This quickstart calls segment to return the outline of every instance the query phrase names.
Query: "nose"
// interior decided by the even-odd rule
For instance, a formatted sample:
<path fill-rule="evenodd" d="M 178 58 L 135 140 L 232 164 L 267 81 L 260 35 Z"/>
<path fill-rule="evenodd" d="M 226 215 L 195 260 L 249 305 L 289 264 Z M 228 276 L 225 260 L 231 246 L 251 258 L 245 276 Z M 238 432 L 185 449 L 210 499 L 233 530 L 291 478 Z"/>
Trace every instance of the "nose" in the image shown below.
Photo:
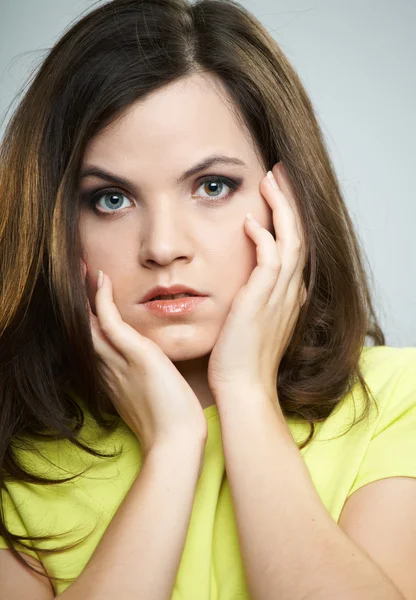
<path fill-rule="evenodd" d="M 140 261 L 142 265 L 150 268 L 156 265 L 165 266 L 178 259 L 187 262 L 191 261 L 194 254 L 193 233 L 189 218 L 185 211 L 180 209 L 177 202 L 175 203 L 172 198 L 166 199 L 162 202 L 154 202 L 148 209 L 140 226 Z"/>

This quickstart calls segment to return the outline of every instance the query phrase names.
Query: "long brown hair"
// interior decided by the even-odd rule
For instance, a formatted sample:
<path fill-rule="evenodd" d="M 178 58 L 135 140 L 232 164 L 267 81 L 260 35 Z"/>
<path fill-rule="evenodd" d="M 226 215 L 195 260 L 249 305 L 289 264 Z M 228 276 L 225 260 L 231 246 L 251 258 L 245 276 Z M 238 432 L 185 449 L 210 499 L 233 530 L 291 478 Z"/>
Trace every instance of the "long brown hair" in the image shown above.
<path fill-rule="evenodd" d="M 7 492 L 7 480 L 50 485 L 75 478 L 45 479 L 24 469 L 16 452 L 21 446 L 36 451 L 35 439 L 55 441 L 65 439 L 96 456 L 108 457 L 79 441 L 85 415 L 68 390 L 67 383 L 83 400 L 99 426 L 109 431 L 117 425 L 117 418 L 103 411 L 97 393 L 104 388 L 90 332 L 86 291 L 80 268 L 81 248 L 78 229 L 79 207 L 79 172 L 85 147 L 89 140 L 133 103 L 169 83 L 198 71 L 213 74 L 221 80 L 253 137 L 266 171 L 281 159 L 286 166 L 298 204 L 309 252 L 304 274 L 308 296 L 281 364 L 276 384 L 284 415 L 298 417 L 310 423 L 310 434 L 300 448 L 312 441 L 315 423 L 325 420 L 357 381 L 363 387 L 367 405 L 361 419 L 368 414 L 370 399 L 358 362 L 367 335 L 375 345 L 386 345 L 373 308 L 362 249 L 345 205 L 333 167 L 311 103 L 300 80 L 281 49 L 256 18 L 234 0 L 199 0 L 193 5 L 184 0 L 112 0 L 86 14 L 63 35 L 44 60 L 9 123 L 0 150 L 0 376 L 0 441 L 1 489 Z M 7 530 L 2 513 L 0 531 L 18 560 L 33 570 L 13 547 L 13 543 L 48 538 L 16 536 Z"/>

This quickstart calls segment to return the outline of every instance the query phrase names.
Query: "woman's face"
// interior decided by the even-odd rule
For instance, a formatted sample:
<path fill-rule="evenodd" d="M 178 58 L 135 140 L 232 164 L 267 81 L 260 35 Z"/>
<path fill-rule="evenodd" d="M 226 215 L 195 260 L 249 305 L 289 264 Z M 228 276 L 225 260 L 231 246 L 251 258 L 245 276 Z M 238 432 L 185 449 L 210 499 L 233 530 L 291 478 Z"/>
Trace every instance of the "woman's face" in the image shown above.
<path fill-rule="evenodd" d="M 246 212 L 252 212 L 261 225 L 274 233 L 271 209 L 259 191 L 259 183 L 266 173 L 256 154 L 252 140 L 232 112 L 230 102 L 218 81 L 208 76 L 193 75 L 168 85 L 132 107 L 115 123 L 91 140 L 84 155 L 82 172 L 95 168 L 130 182 L 121 185 L 104 176 L 90 175 L 81 178 L 80 185 L 83 198 L 80 217 L 80 233 L 87 270 L 87 291 L 91 307 L 95 313 L 96 276 L 99 268 L 112 280 L 114 301 L 124 321 L 160 346 L 172 361 L 188 360 L 210 354 L 237 292 L 248 280 L 256 264 L 256 246 L 243 229 Z M 191 312 L 178 316 L 157 316 L 140 304 L 142 297 L 155 285 L 170 286 L 174 284 L 184 284 L 209 297 Z M 185 177 L 184 173 L 215 154 L 226 158 Z M 95 209 L 88 199 L 96 190 Z M 224 162 L 232 158 L 240 163 Z"/>

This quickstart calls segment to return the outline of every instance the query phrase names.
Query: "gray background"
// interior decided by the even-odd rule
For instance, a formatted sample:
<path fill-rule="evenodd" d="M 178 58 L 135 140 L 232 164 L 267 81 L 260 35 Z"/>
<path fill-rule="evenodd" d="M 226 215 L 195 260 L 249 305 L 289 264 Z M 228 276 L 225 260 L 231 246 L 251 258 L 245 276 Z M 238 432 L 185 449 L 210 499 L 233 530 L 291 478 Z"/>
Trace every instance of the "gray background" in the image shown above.
<path fill-rule="evenodd" d="M 416 200 L 412 182 L 415 174 L 416 94 L 416 2 L 412 0 L 343 0 L 246 0 L 241 3 L 254 13 L 272 34 L 296 69 L 314 104 L 349 209 L 368 260 L 367 269 L 371 276 L 376 309 L 389 346 L 416 346 Z M 17 96 L 31 71 L 38 66 L 50 47 L 80 14 L 99 4 L 86 0 L 0 0 L 0 137 L 17 101 Z"/>

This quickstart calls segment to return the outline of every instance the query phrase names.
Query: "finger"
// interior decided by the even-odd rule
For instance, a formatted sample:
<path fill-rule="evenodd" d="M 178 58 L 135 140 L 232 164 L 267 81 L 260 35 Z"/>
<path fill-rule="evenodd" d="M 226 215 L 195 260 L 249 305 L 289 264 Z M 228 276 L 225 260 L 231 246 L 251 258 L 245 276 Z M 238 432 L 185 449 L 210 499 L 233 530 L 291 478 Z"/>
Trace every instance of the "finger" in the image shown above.
<path fill-rule="evenodd" d="M 278 244 L 282 261 L 282 269 L 283 273 L 287 274 L 287 278 L 290 279 L 300 259 L 302 248 L 302 239 L 299 234 L 300 222 L 295 206 L 294 200 L 290 200 L 290 189 L 285 185 L 286 195 L 279 186 L 275 177 L 270 178 L 268 174 L 264 179 L 266 179 L 264 186 L 264 194 L 272 209 L 273 213 L 273 222 L 276 235 L 276 243 Z"/>
<path fill-rule="evenodd" d="M 101 330 L 99 324 L 97 316 L 93 314 L 89 301 L 88 304 L 91 334 L 94 348 L 96 352 L 104 362 L 120 369 L 126 365 L 126 361 L 123 357 L 106 337 Z"/>
<path fill-rule="evenodd" d="M 275 232 L 274 251 L 279 257 L 281 264 L 279 275 L 278 290 L 278 295 L 286 292 L 287 288 L 299 261 L 299 247 L 300 243 L 297 237 L 296 221 L 293 212 L 288 201 L 280 190 L 274 177 L 270 177 L 269 171 L 260 184 L 260 190 L 272 209 L 273 223 Z"/>
<path fill-rule="evenodd" d="M 286 300 L 289 307 L 293 307 L 300 308 L 305 304 L 307 296 L 307 292 L 306 287 L 303 280 L 303 274 L 298 272 L 291 279 L 287 289 L 286 296 Z M 272 294 L 271 302 L 274 302 L 277 297 Z"/>
<path fill-rule="evenodd" d="M 281 161 L 272 168 L 272 172 L 277 183 L 278 187 L 282 192 L 290 204 L 292 208 L 294 214 L 299 238 L 303 237 L 302 236 L 302 232 L 301 221 L 299 213 L 297 209 L 297 205 L 295 199 L 295 195 L 291 184 L 284 164 Z"/>
<path fill-rule="evenodd" d="M 279 187 L 283 193 L 284 197 L 288 200 L 293 214 L 295 218 L 297 231 L 298 232 L 297 241 L 293 248 L 293 252 L 298 253 L 298 262 L 294 271 L 289 285 L 288 294 L 292 294 L 292 288 L 301 307 L 305 304 L 307 297 L 307 290 L 304 281 L 304 269 L 307 258 L 307 250 L 305 238 L 300 216 L 291 184 L 284 164 L 280 161 L 273 169 L 273 173 Z"/>
<path fill-rule="evenodd" d="M 247 293 L 251 300 L 253 308 L 260 308 L 268 303 L 271 295 L 276 286 L 281 270 L 281 262 L 280 258 L 273 235 L 259 224 L 253 216 L 252 218 L 246 218 L 245 224 L 247 232 L 256 245 L 257 264 L 252 273 L 246 286 Z"/>
<path fill-rule="evenodd" d="M 284 273 L 282 268 L 280 285 L 276 286 L 276 289 L 272 291 L 270 298 L 270 303 L 275 304 L 280 302 L 283 293 L 290 303 L 294 301 L 298 305 L 300 301 L 302 306 L 306 300 L 306 288 L 304 284 L 304 275 L 303 277 L 304 266 L 301 260 L 298 261 L 292 273 L 288 270 Z M 294 254 L 296 253 L 296 249 L 294 249 Z"/>
<path fill-rule="evenodd" d="M 306 256 L 307 247 L 301 217 L 295 195 L 292 188 L 285 166 L 282 162 L 279 162 L 274 170 L 275 178 L 280 189 L 282 190 L 283 194 L 290 204 L 292 212 L 295 218 L 298 235 L 299 245 L 300 250 L 299 255 L 299 259 L 302 264 L 302 269 L 306 263 L 307 255 Z"/>
<path fill-rule="evenodd" d="M 105 382 L 111 387 L 111 381 L 114 375 L 113 371 L 115 367 L 119 371 L 126 365 L 126 361 L 112 345 L 110 341 L 106 339 L 100 329 L 97 316 L 92 311 L 88 296 L 87 298 L 87 305 L 90 327 L 90 331 L 93 347 L 96 354 L 100 360 L 100 370 Z M 87 266 L 82 258 L 80 262 L 82 275 L 86 285 L 87 273 Z"/>
<path fill-rule="evenodd" d="M 103 274 L 103 279 L 101 287 L 97 291 L 95 302 L 99 327 L 105 336 L 128 363 L 135 362 L 145 356 L 145 353 L 149 351 L 149 339 L 140 334 L 123 320 L 113 299 L 112 284 L 109 277 Z M 140 345 L 143 353 L 140 357 Z"/>

